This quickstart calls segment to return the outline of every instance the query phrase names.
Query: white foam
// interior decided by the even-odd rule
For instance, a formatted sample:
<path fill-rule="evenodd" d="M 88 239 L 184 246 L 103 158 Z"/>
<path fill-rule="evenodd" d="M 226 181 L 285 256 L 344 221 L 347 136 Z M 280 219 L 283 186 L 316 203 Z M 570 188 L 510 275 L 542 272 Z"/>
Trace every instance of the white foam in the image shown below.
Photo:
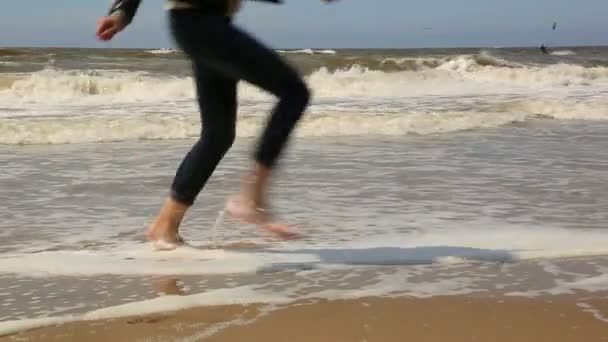
<path fill-rule="evenodd" d="M 510 261 L 540 259 L 569 258 L 587 256 L 608 256 L 608 246 L 604 243 L 608 238 L 608 232 L 597 230 L 588 230 L 580 229 L 574 230 L 537 227 L 528 227 L 512 225 L 504 226 L 494 223 L 486 223 L 482 222 L 471 222 L 469 228 L 431 229 L 416 234 L 384 235 L 376 237 L 368 237 L 360 241 L 355 240 L 346 244 L 348 248 L 338 249 L 343 253 L 334 255 L 318 253 L 322 262 L 326 258 L 350 262 L 373 257 L 379 260 L 391 260 L 398 264 L 421 264 L 445 261 L 452 263 L 460 260 L 473 261 Z M 328 249 L 323 247 L 314 247 L 319 250 Z M 376 254 L 369 248 L 377 248 Z M 313 253 L 314 249 L 305 251 Z M 386 253 L 383 257 L 377 254 Z"/>
<path fill-rule="evenodd" d="M 440 294 L 451 295 L 470 293 L 470 286 L 475 282 L 475 277 L 469 277 L 442 279 L 432 282 L 426 282 L 410 283 L 409 278 L 419 274 L 416 268 L 396 270 L 392 273 L 379 276 L 376 282 L 364 285 L 356 289 L 338 290 L 324 290 L 301 295 L 306 286 L 291 286 L 281 291 L 271 288 L 266 289 L 249 286 L 245 286 L 228 289 L 214 290 L 199 294 L 184 296 L 165 296 L 92 311 L 82 315 L 71 315 L 54 318 L 30 319 L 16 321 L 0 322 L 0 335 L 13 333 L 24 330 L 77 321 L 109 319 L 161 313 L 198 307 L 222 305 L 242 305 L 259 303 L 264 304 L 285 304 L 300 300 L 325 298 L 330 300 L 343 299 L 352 299 L 368 297 L 389 295 L 403 292 L 403 284 L 409 284 L 410 288 L 405 294 L 422 298 Z"/>
<path fill-rule="evenodd" d="M 335 136 L 430 134 L 481 128 L 497 127 L 513 122 L 522 122 L 539 115 L 566 120 L 608 120 L 608 102 L 602 94 L 608 90 L 608 68 L 600 67 L 591 68 L 562 64 L 540 67 L 513 65 L 494 57 L 481 55 L 447 58 L 434 65 L 421 60 L 422 70 L 389 73 L 371 70 L 358 66 L 332 72 L 322 68 L 307 77 L 313 92 L 313 104 L 296 133 L 302 137 Z M 0 144 L 50 144 L 119 141 L 143 139 L 181 139 L 198 137 L 200 126 L 196 109 L 192 77 L 164 77 L 147 73 L 118 70 L 65 71 L 54 69 L 46 69 L 35 73 L 2 75 L 0 79 Z M 258 113 L 268 112 L 274 100 L 271 96 L 243 82 L 239 89 L 242 105 L 237 134 L 241 137 L 256 136 L 263 122 Z"/>
<path fill-rule="evenodd" d="M 22 105 L 24 101 L 45 104 L 52 104 L 63 103 L 68 100 L 78 100 L 80 105 L 93 104 L 105 104 L 124 101 L 129 102 L 156 101 L 164 99 L 174 99 L 193 98 L 194 91 L 191 78 L 168 77 L 164 78 L 151 76 L 143 72 L 129 72 L 120 70 L 90 71 L 65 71 L 49 68 L 31 74 L 3 76 L 12 79 L 11 87 L 0 91 L 0 97 L 5 103 L 10 102 Z"/>
<path fill-rule="evenodd" d="M 461 57 L 452 60 L 441 65 L 437 69 L 452 73 L 453 77 L 459 76 L 470 81 L 483 82 L 488 86 L 495 87 L 501 86 L 530 88 L 547 87 L 564 87 L 598 85 L 605 86 L 608 82 L 608 68 L 602 67 L 595 67 L 589 68 L 578 65 L 566 64 L 554 64 L 542 67 L 532 66 L 517 67 L 487 66 L 479 65 L 476 60 L 469 57 Z"/>
<path fill-rule="evenodd" d="M 83 315 L 71 315 L 60 317 L 29 319 L 14 321 L 0 322 L 0 336 L 14 333 L 25 330 L 78 321 L 101 320 L 105 319 L 129 317 L 139 315 L 146 315 L 174 311 L 203 306 L 230 305 L 243 305 L 257 303 L 280 303 L 289 301 L 282 296 L 273 294 L 266 295 L 249 287 L 238 287 L 238 288 L 214 290 L 199 294 L 187 296 L 163 296 L 148 300 L 135 302 L 101 309 L 89 312 Z"/>
<path fill-rule="evenodd" d="M 21 320 L 9 321 L 0 322 L 0 336 L 8 335 L 27 330 L 45 327 L 76 321 L 78 320 L 74 317 L 70 316 L 66 316 L 64 317 L 50 317 L 31 319 L 25 319 Z"/>
<path fill-rule="evenodd" d="M 244 286 L 228 289 L 215 290 L 200 294 L 185 296 L 167 296 L 110 307 L 89 312 L 83 315 L 72 315 L 55 318 L 31 319 L 18 321 L 0 322 L 0 335 L 7 334 L 29 329 L 74 321 L 108 319 L 152 314 L 205 306 L 226 305 L 235 304 L 239 305 L 259 303 L 264 304 L 286 304 L 297 300 L 316 299 L 324 298 L 332 300 L 341 299 L 351 299 L 378 296 L 387 296 L 391 297 L 406 296 L 425 298 L 442 295 L 456 295 L 467 294 L 476 291 L 475 284 L 485 279 L 481 276 L 467 274 L 460 277 L 453 276 L 447 277 L 440 277 L 431 281 L 419 281 L 424 269 L 415 266 L 406 268 L 398 268 L 393 272 L 377 275 L 374 282 L 368 283 L 355 289 L 331 289 L 314 292 L 305 291 L 307 284 L 290 286 L 279 291 L 272 287 L 267 288 L 250 286 Z M 604 276 L 600 276 L 578 280 L 576 284 L 570 283 L 573 289 L 596 289 L 605 290 L 608 286 L 608 279 Z M 584 310 L 596 314 L 590 306 L 580 305 Z M 596 317 L 600 320 L 604 316 Z"/>
<path fill-rule="evenodd" d="M 324 50 L 303 49 L 302 49 L 298 50 L 278 50 L 278 52 L 288 54 L 306 54 L 310 55 L 317 54 L 324 54 L 333 55 L 337 53 L 335 50 L 326 49 Z"/>
<path fill-rule="evenodd" d="M 295 133 L 299 137 L 330 137 L 353 136 L 405 136 L 411 134 L 423 135 L 484 128 L 493 128 L 517 122 L 524 122 L 542 117 L 566 120 L 608 120 L 608 100 L 590 100 L 579 102 L 574 102 L 555 100 L 524 100 L 498 106 L 501 112 L 416 111 L 387 114 L 375 114 L 367 112 L 326 112 L 320 107 L 313 106 L 308 114 L 303 119 Z M 0 120 L 0 144 L 14 145 L 23 144 L 58 144 L 144 140 L 161 140 L 197 138 L 200 134 L 200 121 L 196 115 L 166 114 L 150 114 L 143 116 L 125 115 L 95 115 L 71 117 L 67 116 L 14 118 Z M 257 136 L 263 127 L 264 118 L 259 116 L 242 116 L 237 127 L 237 137 L 248 138 Z M 314 114 L 319 111 L 325 114 Z"/>
<path fill-rule="evenodd" d="M 531 115 L 541 115 L 545 117 L 563 120 L 608 120 L 608 102 L 601 99 L 570 100 L 560 99 L 528 99 L 513 102 L 506 104 L 504 108 L 506 112 L 521 113 L 525 113 Z"/>
<path fill-rule="evenodd" d="M 176 49 L 165 48 L 161 48 L 163 49 L 147 50 L 146 52 L 148 53 L 160 55 L 168 54 L 172 54 L 180 51 Z"/>
<path fill-rule="evenodd" d="M 599 276 L 590 277 L 586 277 L 570 282 L 563 282 L 559 285 L 563 289 L 578 290 L 591 291 L 589 292 L 599 291 L 603 291 L 608 290 L 608 274 L 597 275 Z"/>
<path fill-rule="evenodd" d="M 317 50 L 314 52 L 324 54 L 328 54 L 333 55 L 338 53 L 334 50 L 328 49 L 324 49 L 326 50 Z"/>
<path fill-rule="evenodd" d="M 601 291 L 608 291 L 608 274 L 602 274 L 604 275 L 592 276 L 580 276 L 575 280 L 569 281 L 558 279 L 555 280 L 555 285 L 552 287 L 539 290 L 513 291 L 506 294 L 508 296 L 513 296 L 533 298 L 535 297 L 549 295 L 562 295 L 575 294 L 580 291 L 594 292 Z"/>
<path fill-rule="evenodd" d="M 295 242 L 284 247 L 254 252 L 237 252 L 221 250 L 205 250 L 192 247 L 185 247 L 166 252 L 154 252 L 150 246 L 141 244 L 124 245 L 103 251 L 52 251 L 36 253 L 18 253 L 0 256 L 0 272 L 30 276 L 70 276 L 114 274 L 119 275 L 190 275 L 248 273 L 301 266 L 348 268 L 355 266 L 384 265 L 407 265 L 448 264 L 478 262 L 506 262 L 522 260 L 564 258 L 608 255 L 608 246 L 604 243 L 608 238 L 608 233 L 596 230 L 569 230 L 510 226 L 499 227 L 489 226 L 464 228 L 432 229 L 421 233 L 396 235 L 386 234 L 342 243 L 338 246 L 331 243 L 318 242 L 312 247 Z M 578 285 L 590 288 L 597 282 L 602 287 L 607 278 L 587 279 L 585 283 L 569 284 L 568 288 Z"/>
<path fill-rule="evenodd" d="M 608 317 L 605 317 L 600 310 L 597 309 L 586 303 L 578 303 L 577 306 L 583 309 L 584 312 L 592 313 L 594 317 L 598 320 L 608 323 Z"/>
<path fill-rule="evenodd" d="M 0 120 L 0 144 L 55 144 L 136 140 L 157 140 L 194 138 L 200 136 L 200 121 L 194 117 L 162 115 L 150 115 L 143 117 L 124 116 L 65 118 L 36 118 Z M 496 127 L 518 121 L 526 120 L 526 114 L 496 113 L 423 113 L 374 116 L 353 113 L 349 114 L 306 115 L 295 134 L 300 137 L 354 136 L 369 135 L 403 136 L 410 134 L 427 134 L 451 132 L 475 128 Z M 237 128 L 237 137 L 255 137 L 263 126 L 263 117 L 242 117 Z"/>
<path fill-rule="evenodd" d="M 228 289 L 215 290 L 199 294 L 187 296 L 164 296 L 149 300 L 126 304 L 97 310 L 87 313 L 84 318 L 93 320 L 106 319 L 120 317 L 127 317 L 137 315 L 144 315 L 185 309 L 203 306 L 234 305 L 244 305 L 258 303 L 273 304 L 285 302 L 289 300 L 283 296 L 272 293 L 266 294 L 255 290 L 247 286 Z"/>
<path fill-rule="evenodd" d="M 252 253 L 230 252 L 222 250 L 206 250 L 189 247 L 183 247 L 170 251 L 154 252 L 149 245 L 124 245 L 119 248 L 105 251 L 57 251 L 3 255 L 0 259 L 0 273 L 24 274 L 35 277 L 43 277 L 55 275 L 101 275 L 105 274 L 124 275 L 172 275 L 176 274 L 189 275 L 213 274 L 250 273 L 276 263 L 284 264 L 297 263 L 315 263 L 319 260 L 313 255 L 280 255 L 264 253 Z"/>
<path fill-rule="evenodd" d="M 560 56 L 566 56 L 575 55 L 577 54 L 573 51 L 569 50 L 557 50 L 559 51 L 554 51 L 550 53 L 551 55 Z"/>
<path fill-rule="evenodd" d="M 479 64 L 480 57 L 463 56 L 444 61 L 435 67 L 427 67 L 417 71 L 387 72 L 371 70 L 355 65 L 347 69 L 330 72 L 323 67 L 307 77 L 316 99 L 328 99 L 360 97 L 381 99 L 431 95 L 488 94 L 504 94 L 516 91 L 537 94 L 541 87 L 554 90 L 559 89 L 571 91 L 575 87 L 608 87 L 608 68 L 602 67 L 588 68 L 576 65 L 558 64 L 543 67 L 490 65 Z M 0 97 L 4 105 L 13 103 L 22 104 L 24 100 L 47 104 L 63 103 L 67 100 L 76 100 L 82 104 L 134 103 L 147 102 L 172 101 L 194 98 L 193 83 L 191 77 L 162 77 L 141 72 L 114 70 L 67 71 L 54 69 L 47 69 L 33 73 L 1 76 L 12 78 L 9 89 L 0 88 Z M 267 95 L 243 84 L 239 93 L 242 98 L 248 100 L 269 99 Z"/>

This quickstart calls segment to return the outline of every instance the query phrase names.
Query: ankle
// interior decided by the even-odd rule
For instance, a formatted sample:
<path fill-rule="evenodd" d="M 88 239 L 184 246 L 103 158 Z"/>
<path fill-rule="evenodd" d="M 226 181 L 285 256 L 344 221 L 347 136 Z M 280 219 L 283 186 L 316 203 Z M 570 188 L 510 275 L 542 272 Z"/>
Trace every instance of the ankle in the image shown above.
<path fill-rule="evenodd" d="M 241 194 L 247 201 L 251 201 L 258 207 L 264 207 L 266 200 L 265 201 L 270 181 L 271 169 L 258 163 L 256 163 L 249 172 L 244 175 L 242 179 L 241 190 Z"/>
<path fill-rule="evenodd" d="M 172 198 L 167 198 L 163 204 L 160 210 L 158 215 L 157 220 L 169 223 L 169 227 L 179 226 L 185 215 L 189 207 L 189 206 L 181 203 L 177 201 Z"/>

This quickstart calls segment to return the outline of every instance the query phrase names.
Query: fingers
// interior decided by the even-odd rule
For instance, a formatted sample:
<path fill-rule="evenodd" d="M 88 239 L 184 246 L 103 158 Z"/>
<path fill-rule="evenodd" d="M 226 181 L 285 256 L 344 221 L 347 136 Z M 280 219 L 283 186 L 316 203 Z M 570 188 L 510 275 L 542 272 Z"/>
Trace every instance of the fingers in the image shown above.
<path fill-rule="evenodd" d="M 99 20 L 97 24 L 96 34 L 98 39 L 105 41 L 112 39 L 118 31 L 118 23 L 111 18 L 105 17 Z"/>
<path fill-rule="evenodd" d="M 115 35 L 118 31 L 116 26 L 109 26 L 111 27 L 103 28 L 103 29 L 99 31 L 97 35 L 100 40 L 105 40 L 103 41 L 111 40 Z"/>

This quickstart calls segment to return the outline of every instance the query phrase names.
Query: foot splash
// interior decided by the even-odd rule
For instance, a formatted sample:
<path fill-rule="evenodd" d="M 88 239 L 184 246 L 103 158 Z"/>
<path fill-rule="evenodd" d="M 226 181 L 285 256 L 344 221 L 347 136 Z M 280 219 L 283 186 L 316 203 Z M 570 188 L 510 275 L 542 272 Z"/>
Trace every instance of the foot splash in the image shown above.
<path fill-rule="evenodd" d="M 183 238 L 178 234 L 176 235 L 174 239 L 170 240 L 162 238 L 157 238 L 151 234 L 147 234 L 147 239 L 152 243 L 152 248 L 156 251 L 168 251 L 177 249 L 178 247 L 185 246 L 186 244 Z"/>
<path fill-rule="evenodd" d="M 268 213 L 262 208 L 258 208 L 248 203 L 239 196 L 232 196 L 227 201 L 225 207 L 225 212 L 229 214 L 234 219 L 244 224 L 253 224 L 257 225 L 262 229 L 277 236 L 282 239 L 288 240 L 301 238 L 302 236 L 288 225 L 283 223 L 271 222 Z"/>

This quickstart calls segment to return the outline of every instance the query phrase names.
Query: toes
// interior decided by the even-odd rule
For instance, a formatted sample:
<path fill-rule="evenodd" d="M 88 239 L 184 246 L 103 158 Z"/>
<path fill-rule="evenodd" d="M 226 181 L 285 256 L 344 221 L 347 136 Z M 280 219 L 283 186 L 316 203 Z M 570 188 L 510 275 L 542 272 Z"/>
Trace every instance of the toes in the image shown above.
<path fill-rule="evenodd" d="M 303 237 L 302 235 L 288 226 L 283 224 L 273 223 L 267 223 L 262 226 L 263 229 L 278 236 L 283 239 L 288 240 L 298 239 Z"/>

